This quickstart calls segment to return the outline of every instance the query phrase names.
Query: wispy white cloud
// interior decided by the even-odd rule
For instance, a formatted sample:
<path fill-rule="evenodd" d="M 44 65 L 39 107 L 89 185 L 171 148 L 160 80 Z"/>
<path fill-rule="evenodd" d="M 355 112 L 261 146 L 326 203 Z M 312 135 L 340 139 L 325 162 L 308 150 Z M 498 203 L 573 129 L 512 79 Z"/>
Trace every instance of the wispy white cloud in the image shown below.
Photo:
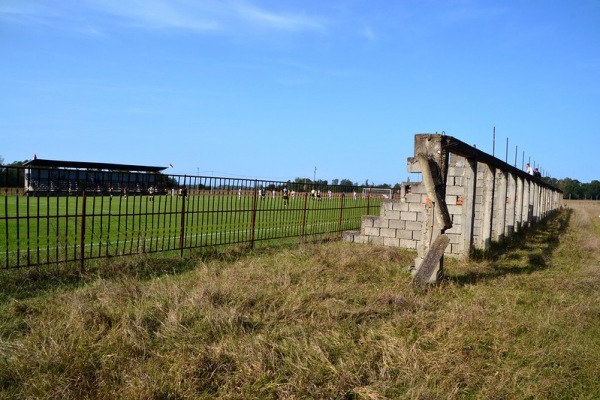
<path fill-rule="evenodd" d="M 225 34 L 243 34 L 249 32 L 273 31 L 286 32 L 319 31 L 325 28 L 324 18 L 293 10 L 274 10 L 251 1 L 241 0 L 205 0 L 201 1 L 189 0 L 85 0 L 81 1 L 67 0 L 51 7 L 38 0 L 3 0 L 0 4 L 0 20 L 10 20 L 11 22 L 56 25 L 63 29 L 70 29 L 82 32 L 92 32 L 97 34 L 111 25 L 122 25 L 143 29 L 171 29 L 201 33 L 219 32 Z"/>
<path fill-rule="evenodd" d="M 175 29 L 199 32 L 216 32 L 236 34 L 243 33 L 249 30 L 280 31 L 292 32 L 321 30 L 323 26 L 322 20 L 316 17 L 292 11 L 286 12 L 279 12 L 255 5 L 250 2 L 237 0 L 226 1 L 206 0 L 201 2 L 189 0 L 88 0 L 88 4 L 98 12 L 118 17 L 131 26 L 150 29 Z"/>
<path fill-rule="evenodd" d="M 232 2 L 230 5 L 232 10 L 239 16 L 240 20 L 250 24 L 257 25 L 267 28 L 289 31 L 314 30 L 321 30 L 324 26 L 317 18 L 308 16 L 304 14 L 294 13 L 278 13 L 266 10 L 250 4 L 241 2 Z"/>
<path fill-rule="evenodd" d="M 59 15 L 55 9 L 39 3 L 25 0 L 21 2 L 8 0 L 0 3 L 0 20 L 9 21 L 19 23 L 45 23 L 46 20 L 58 18 Z"/>
<path fill-rule="evenodd" d="M 86 3 L 95 11 L 107 15 L 119 18 L 121 22 L 134 27 L 152 29 L 179 29 L 199 32 L 220 30 L 221 25 L 215 15 L 207 11 L 205 6 L 198 6 L 184 1 L 150 0 L 90 0 Z"/>

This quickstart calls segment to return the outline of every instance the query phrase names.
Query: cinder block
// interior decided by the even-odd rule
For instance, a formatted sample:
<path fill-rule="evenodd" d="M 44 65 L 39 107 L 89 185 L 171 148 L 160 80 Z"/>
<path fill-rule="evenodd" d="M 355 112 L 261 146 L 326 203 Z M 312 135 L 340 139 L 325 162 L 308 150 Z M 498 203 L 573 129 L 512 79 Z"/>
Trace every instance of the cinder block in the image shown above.
<path fill-rule="evenodd" d="M 446 204 L 449 205 L 456 205 L 457 201 L 457 200 L 459 196 L 453 195 L 447 195 L 445 198 Z"/>
<path fill-rule="evenodd" d="M 460 234 L 454 234 L 446 232 L 450 240 L 450 243 L 455 244 L 461 243 L 460 242 Z"/>
<path fill-rule="evenodd" d="M 421 231 L 422 227 L 422 223 L 420 222 L 406 221 L 406 228 L 407 230 L 416 231 Z"/>
<path fill-rule="evenodd" d="M 378 218 L 374 216 L 370 216 L 366 215 L 368 216 L 362 216 L 361 222 L 361 226 L 364 228 L 374 227 L 374 221 Z"/>
<path fill-rule="evenodd" d="M 417 221 L 417 213 L 415 212 L 401 212 L 401 219 L 405 221 Z"/>
<path fill-rule="evenodd" d="M 456 177 L 460 177 L 464 176 L 465 168 L 464 170 L 464 165 L 460 166 L 455 166 L 453 169 L 453 173 L 452 175 Z"/>
<path fill-rule="evenodd" d="M 362 235 L 358 235 L 354 237 L 354 242 L 356 243 L 367 244 L 368 242 L 368 236 Z"/>
<path fill-rule="evenodd" d="M 421 183 L 411 184 L 411 194 L 426 194 L 427 192 L 425 185 Z"/>
<path fill-rule="evenodd" d="M 407 204 L 408 203 L 421 203 L 421 196 L 423 195 L 416 193 L 410 193 L 405 196 Z"/>
<path fill-rule="evenodd" d="M 408 206 L 408 210 L 406 211 L 421 213 L 419 212 L 423 212 L 425 207 L 424 204 L 420 203 L 409 203 Z"/>
<path fill-rule="evenodd" d="M 455 154 L 452 155 L 451 163 L 456 167 L 465 167 L 466 163 L 465 165 L 466 160 L 465 157 L 460 156 Z"/>
<path fill-rule="evenodd" d="M 394 203 L 393 208 L 393 210 L 402 211 L 409 211 L 409 205 L 412 203 L 407 203 L 404 198 L 403 200 L 405 201 Z"/>
<path fill-rule="evenodd" d="M 420 173 L 421 169 L 418 161 L 417 158 L 413 157 L 409 157 L 407 160 L 407 169 L 409 173 Z"/>
<path fill-rule="evenodd" d="M 381 229 L 380 230 L 380 236 L 390 238 L 395 238 L 396 236 L 396 230 L 394 229 L 387 228 L 383 228 Z"/>
<path fill-rule="evenodd" d="M 453 205 L 449 204 L 448 206 L 447 204 L 448 212 L 451 214 L 457 214 L 462 215 L 462 207 L 464 206 L 457 205 Z"/>
<path fill-rule="evenodd" d="M 388 221 L 390 220 L 379 218 L 375 220 L 374 221 L 374 228 L 388 228 Z"/>
<path fill-rule="evenodd" d="M 447 186 L 446 189 L 446 195 L 449 196 L 449 195 L 462 196 L 464 193 L 464 187 L 460 186 Z"/>
<path fill-rule="evenodd" d="M 380 233 L 380 229 L 378 228 L 365 228 L 364 234 L 370 237 L 374 236 L 377 237 L 378 237 Z"/>
<path fill-rule="evenodd" d="M 354 242 L 356 236 L 360 236 L 360 231 L 356 231 L 352 230 L 354 231 L 344 231 L 342 237 L 344 242 Z"/>
<path fill-rule="evenodd" d="M 375 236 L 369 236 L 368 239 L 368 243 L 375 245 L 383 245 L 384 243 L 383 237 Z"/>
<path fill-rule="evenodd" d="M 389 223 L 389 228 L 398 229 L 405 229 L 405 226 L 406 222 L 399 219 L 397 220 L 390 220 Z"/>
<path fill-rule="evenodd" d="M 396 235 L 398 238 L 403 239 L 409 239 L 407 240 L 413 239 L 413 232 L 417 232 L 416 231 L 402 230 L 397 230 Z"/>
<path fill-rule="evenodd" d="M 413 240 L 410 240 L 400 239 L 400 247 L 408 249 L 416 249 L 417 247 L 417 242 Z"/>
<path fill-rule="evenodd" d="M 384 246 L 393 247 L 399 247 L 400 245 L 400 239 L 396 238 L 384 237 L 383 240 L 383 244 Z"/>
<path fill-rule="evenodd" d="M 393 220 L 399 220 L 401 217 L 401 213 L 400 211 L 386 210 L 385 209 L 384 216 L 383 214 L 384 219 Z"/>
<path fill-rule="evenodd" d="M 462 225 L 462 221 L 463 217 L 461 214 L 455 214 L 451 215 L 453 226 L 457 226 L 456 225 L 460 226 Z"/>

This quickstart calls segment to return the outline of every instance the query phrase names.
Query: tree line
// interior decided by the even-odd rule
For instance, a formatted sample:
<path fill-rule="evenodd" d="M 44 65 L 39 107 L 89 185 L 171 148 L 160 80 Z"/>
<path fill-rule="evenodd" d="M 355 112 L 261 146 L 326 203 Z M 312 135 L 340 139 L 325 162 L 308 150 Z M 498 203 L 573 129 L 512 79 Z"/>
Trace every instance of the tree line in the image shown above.
<path fill-rule="evenodd" d="M 543 180 L 547 183 L 563 191 L 563 198 L 567 199 L 594 200 L 600 200 L 600 180 L 593 180 L 589 183 L 583 183 L 575 179 L 567 178 L 559 179 L 548 177 L 544 177 Z"/>

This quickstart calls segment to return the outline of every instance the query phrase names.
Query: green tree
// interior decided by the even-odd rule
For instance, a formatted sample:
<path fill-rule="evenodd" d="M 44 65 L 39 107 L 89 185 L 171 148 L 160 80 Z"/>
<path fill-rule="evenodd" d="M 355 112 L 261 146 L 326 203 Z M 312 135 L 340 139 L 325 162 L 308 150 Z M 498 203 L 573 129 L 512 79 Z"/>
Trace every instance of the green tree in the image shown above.
<path fill-rule="evenodd" d="M 559 183 L 559 188 L 563 190 L 563 194 L 564 198 L 571 199 L 582 199 L 584 196 L 583 188 L 581 184 L 578 180 L 569 178 L 565 178 Z"/>

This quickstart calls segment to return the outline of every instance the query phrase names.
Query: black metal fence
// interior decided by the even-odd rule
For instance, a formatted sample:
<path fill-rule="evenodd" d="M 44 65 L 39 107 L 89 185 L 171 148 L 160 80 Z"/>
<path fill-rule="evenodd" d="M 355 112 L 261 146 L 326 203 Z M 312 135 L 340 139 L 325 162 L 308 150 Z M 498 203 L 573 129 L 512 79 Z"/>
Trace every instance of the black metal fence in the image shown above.
<path fill-rule="evenodd" d="M 20 167 L 0 167 L 0 269 L 77 262 L 84 268 L 86 260 L 147 253 L 177 251 L 182 257 L 195 249 L 235 245 L 251 247 L 339 238 L 344 230 L 360 229 L 361 216 L 377 212 L 385 195 L 369 193 L 361 187 L 347 186 L 317 185 L 311 182 L 284 182 L 213 177 L 122 172 L 108 181 L 94 178 L 94 173 L 74 170 L 36 170 Z"/>

